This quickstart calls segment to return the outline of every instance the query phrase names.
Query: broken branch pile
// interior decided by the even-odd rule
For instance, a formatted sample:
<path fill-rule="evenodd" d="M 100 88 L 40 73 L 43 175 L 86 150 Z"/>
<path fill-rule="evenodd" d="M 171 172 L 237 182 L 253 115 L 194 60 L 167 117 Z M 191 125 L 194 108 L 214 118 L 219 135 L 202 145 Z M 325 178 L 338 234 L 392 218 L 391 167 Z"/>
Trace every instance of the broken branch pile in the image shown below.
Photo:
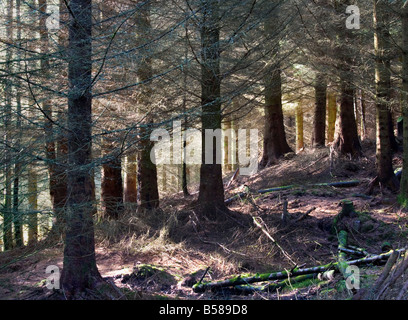
<path fill-rule="evenodd" d="M 334 262 L 324 265 L 306 268 L 302 268 L 296 267 L 291 270 L 287 270 L 274 272 L 243 276 L 237 276 L 226 280 L 210 282 L 198 282 L 193 287 L 193 291 L 197 293 L 209 290 L 216 291 L 228 287 L 240 290 L 243 292 L 266 291 L 270 291 L 272 289 L 281 288 L 297 281 L 302 281 L 306 278 L 295 278 L 299 276 L 312 274 L 308 278 L 322 277 L 327 271 L 340 272 L 342 268 L 344 268 L 345 264 L 358 266 L 365 265 L 375 262 L 381 263 L 386 261 L 394 251 L 394 250 L 385 253 L 374 255 L 370 255 L 359 259 L 351 260 L 346 260 Z M 269 281 L 271 282 L 260 288 L 255 288 L 247 285 L 258 282 L 265 282 Z M 405 247 L 395 251 L 401 253 L 405 251 Z M 275 282 L 278 280 L 282 280 L 284 279 L 288 280 L 285 282 Z"/>

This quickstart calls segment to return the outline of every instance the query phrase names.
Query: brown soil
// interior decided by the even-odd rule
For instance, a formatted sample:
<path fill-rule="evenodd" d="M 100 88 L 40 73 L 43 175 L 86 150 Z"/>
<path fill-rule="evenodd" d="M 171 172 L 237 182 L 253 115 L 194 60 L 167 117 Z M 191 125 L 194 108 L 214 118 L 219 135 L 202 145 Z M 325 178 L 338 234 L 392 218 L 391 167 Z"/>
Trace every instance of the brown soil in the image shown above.
<path fill-rule="evenodd" d="M 341 200 L 346 199 L 352 200 L 356 210 L 363 213 L 357 229 L 355 219 L 345 220 L 349 234 L 349 242 L 372 253 L 380 253 L 385 241 L 397 249 L 407 245 L 408 215 L 397 205 L 396 194 L 376 188 L 373 195 L 367 196 L 366 191 L 375 174 L 374 144 L 366 142 L 364 146 L 365 156 L 358 160 L 338 159 L 330 166 L 329 149 L 307 150 L 288 159 L 281 160 L 278 164 L 260 171 L 252 177 L 238 177 L 226 191 L 226 199 L 243 190 L 244 184 L 253 192 L 252 201 L 246 199 L 233 201 L 229 206 L 230 212 L 218 223 L 200 219 L 195 213 L 194 194 L 187 202 L 180 192 L 162 201 L 161 210 L 149 215 L 129 212 L 120 221 L 97 224 L 97 263 L 103 277 L 117 285 L 128 299 L 152 299 L 166 297 L 172 299 L 333 299 L 351 297 L 349 292 L 330 291 L 342 277 L 337 275 L 335 280 L 289 291 L 235 296 L 233 291 L 194 293 L 191 287 L 209 268 L 204 280 L 219 280 L 238 274 L 276 271 L 294 267 L 292 261 L 299 265 L 314 266 L 336 261 L 337 253 L 337 237 L 330 232 L 334 217 L 339 213 Z M 0 299 L 63 299 L 64 295 L 45 288 L 47 275 L 44 271 L 48 265 L 55 265 L 62 269 L 62 244 L 51 246 L 44 244 L 0 253 Z M 348 188 L 311 186 L 316 183 L 351 180 L 360 180 L 359 186 Z M 251 215 L 255 215 L 265 223 L 269 233 L 290 257 L 286 257 L 282 252 L 252 221 Z M 382 269 L 370 266 L 364 269 L 364 279 L 366 287 L 375 280 Z M 293 184 L 293 188 L 261 195 L 255 193 L 256 190 Z M 289 222 L 284 225 L 281 218 L 285 199 L 288 204 Z M 145 264 L 159 268 L 147 274 L 140 272 Z M 401 167 L 400 153 L 394 159 L 395 167 Z M 225 180 L 227 184 L 232 173 Z M 310 209 L 308 216 L 302 216 Z"/>

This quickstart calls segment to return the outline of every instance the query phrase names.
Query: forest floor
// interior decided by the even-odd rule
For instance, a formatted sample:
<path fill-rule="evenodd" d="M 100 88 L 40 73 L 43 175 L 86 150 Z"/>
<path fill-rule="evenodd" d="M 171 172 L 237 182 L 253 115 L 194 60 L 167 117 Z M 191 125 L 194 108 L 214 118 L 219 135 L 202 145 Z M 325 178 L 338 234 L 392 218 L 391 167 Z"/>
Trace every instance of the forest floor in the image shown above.
<path fill-rule="evenodd" d="M 356 210 L 367 216 L 358 229 L 350 228 L 349 242 L 374 254 L 381 253 L 384 242 L 396 249 L 406 247 L 408 238 L 408 214 L 400 208 L 397 202 L 397 195 L 377 187 L 371 196 L 366 195 L 369 184 L 375 176 L 375 143 L 364 142 L 364 156 L 357 160 L 339 159 L 330 165 L 329 148 L 306 150 L 299 154 L 290 156 L 250 177 L 240 176 L 226 189 L 226 199 L 243 190 L 245 184 L 251 191 L 280 186 L 293 185 L 297 187 L 264 194 L 254 194 L 251 202 L 247 199 L 238 199 L 229 204 L 230 213 L 220 222 L 216 223 L 198 218 L 195 208 L 195 193 L 186 202 L 181 193 L 169 196 L 161 201 L 161 209 L 153 213 L 136 213 L 131 209 L 117 221 L 102 221 L 96 223 L 96 258 L 101 275 L 121 289 L 127 299 L 346 299 L 352 297 L 352 293 L 344 287 L 341 274 L 336 274 L 333 279 L 325 281 L 314 280 L 302 285 L 292 285 L 283 290 L 238 295 L 228 290 L 214 292 L 194 293 L 191 286 L 205 274 L 204 281 L 216 281 L 242 274 L 252 274 L 292 269 L 294 265 L 317 266 L 337 261 L 338 238 L 329 232 L 333 219 L 341 210 L 340 201 L 344 199 L 352 200 Z M 55 299 L 63 297 L 46 288 L 46 266 L 55 265 L 62 269 L 62 243 L 51 246 L 45 243 L 0 253 L 0 299 Z M 361 266 L 361 287 L 369 288 L 382 272 L 382 266 Z M 359 180 L 358 186 L 343 188 L 311 185 L 319 182 Z M 270 240 L 253 222 L 251 216 L 257 216 L 263 220 L 270 234 L 280 246 Z M 284 224 L 281 218 L 285 199 L 290 221 Z M 394 155 L 394 168 L 402 167 L 401 153 Z M 226 185 L 232 174 L 225 178 Z M 283 249 L 289 258 L 282 253 Z"/>

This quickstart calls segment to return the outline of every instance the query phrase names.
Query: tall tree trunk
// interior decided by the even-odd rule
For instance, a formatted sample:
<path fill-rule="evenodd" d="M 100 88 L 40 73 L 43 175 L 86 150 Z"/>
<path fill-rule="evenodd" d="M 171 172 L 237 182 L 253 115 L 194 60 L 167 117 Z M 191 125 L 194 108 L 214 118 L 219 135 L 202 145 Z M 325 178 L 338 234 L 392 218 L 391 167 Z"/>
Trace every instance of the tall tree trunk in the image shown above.
<path fill-rule="evenodd" d="M 92 34 L 92 0 L 70 0 L 70 10 L 71 14 L 69 28 L 69 54 L 68 75 L 69 83 L 68 106 L 68 167 L 69 171 L 68 180 L 68 190 L 65 245 L 64 249 L 63 270 L 61 276 L 61 285 L 68 298 L 75 299 L 87 289 L 93 289 L 102 279 L 97 268 L 95 256 L 95 247 L 93 217 L 94 206 L 93 199 L 93 187 L 91 170 L 92 132 L 92 48 L 91 44 Z"/>
<path fill-rule="evenodd" d="M 117 155 L 115 151 L 115 139 L 106 138 L 103 143 L 104 155 L 107 159 L 102 166 L 101 195 L 102 209 L 104 217 L 110 219 L 116 219 L 120 217 L 123 212 L 123 191 L 122 174 L 121 159 L 120 155 Z"/>
<path fill-rule="evenodd" d="M 359 139 L 357 130 L 357 126 L 354 114 L 353 98 L 354 94 L 354 89 L 349 80 L 343 77 L 341 80 L 340 114 L 339 117 L 339 130 L 338 135 L 334 144 L 335 148 L 343 155 L 349 155 L 354 158 L 357 158 L 361 156 L 361 145 Z"/>
<path fill-rule="evenodd" d="M 361 156 L 362 152 L 358 134 L 356 121 L 354 113 L 354 93 L 355 87 L 353 81 L 353 56 L 350 55 L 350 47 L 355 44 L 352 41 L 353 30 L 346 29 L 342 20 L 340 24 L 337 27 L 337 34 L 340 44 L 337 49 L 338 60 L 341 61 L 337 67 L 339 71 L 340 87 L 340 102 L 339 125 L 338 134 L 334 143 L 334 147 L 340 155 L 350 156 L 354 158 L 358 158 Z M 346 6 L 351 4 L 350 0 L 335 1 L 336 11 L 340 14 L 344 13 Z"/>
<path fill-rule="evenodd" d="M 236 141 L 232 141 L 234 138 L 234 136 L 224 136 L 224 168 L 225 172 L 230 172 L 232 169 L 232 150 L 233 152 L 232 144 Z M 229 132 L 232 128 L 232 120 L 228 119 L 224 122 L 224 128 L 225 132 Z"/>
<path fill-rule="evenodd" d="M 325 146 L 325 142 L 326 114 L 326 96 L 327 86 L 325 78 L 323 74 L 319 73 L 316 77 L 315 82 L 315 106 L 314 123 L 314 127 L 312 143 L 313 147 L 320 147 Z"/>
<path fill-rule="evenodd" d="M 14 158 L 14 170 L 13 193 L 13 213 L 14 235 L 15 243 L 17 247 L 21 247 L 24 243 L 23 234 L 22 223 L 22 219 L 19 208 L 20 202 L 19 198 L 20 184 L 20 177 L 22 169 L 21 161 L 22 161 L 20 152 L 21 144 L 22 131 L 21 130 L 21 91 L 20 87 L 21 83 L 20 84 L 18 80 L 16 91 L 16 134 L 15 149 L 17 152 Z M 17 38 L 17 45 L 21 47 L 21 0 L 16 0 L 16 8 Z M 18 65 L 17 69 L 19 73 L 21 70 L 19 63 L 20 63 L 21 55 L 19 50 L 17 54 Z"/>
<path fill-rule="evenodd" d="M 389 138 L 390 142 L 390 146 L 392 151 L 397 152 L 399 148 L 399 146 L 395 136 L 394 125 L 393 114 L 389 105 L 387 114 L 388 124 Z"/>
<path fill-rule="evenodd" d="M 137 163 L 138 173 L 137 175 L 138 191 L 139 208 L 144 209 L 151 210 L 159 207 L 159 197 L 157 175 L 157 169 L 156 165 L 152 162 L 150 157 L 153 144 L 149 138 L 150 134 L 150 127 L 141 127 L 140 132 L 139 151 L 137 157 Z"/>
<path fill-rule="evenodd" d="M 220 67 L 220 55 L 219 42 L 220 38 L 219 19 L 219 5 L 218 0 L 202 0 L 203 13 L 201 31 L 201 53 L 202 57 L 201 66 L 201 99 L 202 111 L 201 115 L 202 129 L 202 163 L 200 169 L 200 180 L 198 201 L 200 206 L 200 212 L 211 220 L 216 220 L 220 215 L 217 214 L 217 210 L 226 211 L 226 207 L 224 201 L 224 190 L 222 176 L 222 164 L 217 159 L 217 154 L 221 156 L 221 143 L 217 145 L 215 137 L 206 137 L 206 130 L 214 130 L 221 129 L 221 115 L 220 88 L 221 84 Z M 212 148 L 208 147 L 212 144 Z"/>
<path fill-rule="evenodd" d="M 402 22 L 402 55 L 403 59 L 402 68 L 402 100 L 403 134 L 403 166 L 399 198 L 400 203 L 406 208 L 408 207 L 408 5 L 406 2 L 403 6 L 401 14 Z"/>
<path fill-rule="evenodd" d="M 66 108 L 62 107 L 64 109 L 59 111 L 57 119 L 58 120 L 59 128 L 58 134 L 56 135 L 55 152 L 56 159 L 54 169 L 55 178 L 53 188 L 53 207 L 54 215 L 53 228 L 52 233 L 58 236 L 64 236 L 65 220 L 65 212 L 67 200 L 67 173 L 68 151 L 68 144 L 67 137 L 68 133 L 65 129 L 67 125 L 66 116 Z M 58 43 L 60 50 L 64 50 L 67 44 L 66 36 L 62 27 L 64 23 L 68 21 L 64 0 L 59 0 L 60 15 L 59 13 L 60 21 L 60 30 L 58 33 Z"/>
<path fill-rule="evenodd" d="M 5 192 L 4 196 L 3 217 L 3 238 L 4 250 L 10 250 L 13 246 L 12 224 L 13 222 L 12 201 L 12 177 L 11 154 L 10 145 L 12 140 L 11 135 L 11 127 L 10 129 L 12 112 L 12 85 L 11 80 L 12 68 L 11 63 L 12 55 L 11 46 L 7 46 L 6 53 L 6 64 L 5 66 L 7 74 L 5 81 L 5 95 L 4 118 L 4 142 L 5 146 L 4 165 L 5 169 L 4 176 L 4 186 Z M 12 24 L 14 3 L 13 0 L 9 0 L 7 4 L 7 16 L 6 14 L 7 22 L 6 33 L 8 40 L 13 38 Z"/>
<path fill-rule="evenodd" d="M 187 144 L 186 139 L 183 139 L 182 144 L 183 155 L 182 156 L 182 165 L 181 163 L 182 169 L 181 175 L 182 177 L 181 186 L 183 193 L 184 197 L 188 197 L 190 194 L 188 188 L 188 181 L 187 177 L 188 173 L 186 159 L 186 148 Z M 188 120 L 187 111 L 187 101 L 188 85 L 187 72 L 183 67 L 183 95 L 182 108 L 184 116 L 183 123 L 183 127 L 182 132 L 186 133 Z M 188 33 L 188 10 L 186 10 L 185 34 L 184 45 L 184 57 L 185 61 L 188 61 L 189 46 Z"/>
<path fill-rule="evenodd" d="M 150 210 L 159 207 L 159 197 L 157 175 L 157 166 L 151 161 L 150 156 L 153 144 L 150 140 L 150 134 L 152 129 L 153 117 L 149 115 L 142 124 L 139 133 L 139 149 L 137 157 L 138 176 L 137 174 L 139 208 Z M 138 63 L 137 75 L 140 83 L 149 80 L 153 76 L 152 67 L 152 63 L 150 46 L 146 44 L 146 39 L 150 39 L 151 35 L 150 10 L 150 3 L 146 3 L 138 10 L 138 16 L 136 20 L 136 27 L 138 34 L 136 41 L 138 46 L 144 45 L 140 52 L 141 57 Z M 140 86 L 140 95 L 139 104 L 142 111 L 148 113 L 147 109 L 151 104 L 151 100 L 152 92 L 148 86 L 144 84 Z"/>
<path fill-rule="evenodd" d="M 367 137 L 366 118 L 366 103 L 363 90 L 360 89 L 360 100 L 359 105 L 360 103 L 361 121 L 361 140 L 365 140 Z"/>
<path fill-rule="evenodd" d="M 126 177 L 124 195 L 124 202 L 133 206 L 137 203 L 137 162 L 136 164 L 137 159 L 137 155 L 135 151 L 131 150 L 129 154 L 127 156 L 126 173 Z"/>
<path fill-rule="evenodd" d="M 327 108 L 328 114 L 327 119 L 328 117 L 327 124 L 327 139 L 328 143 L 329 143 L 333 142 L 335 133 L 335 126 L 337 115 L 337 109 L 336 96 L 334 93 L 330 92 L 328 94 Z"/>
<path fill-rule="evenodd" d="M 304 141 L 303 122 L 303 109 L 300 103 L 298 103 L 298 105 L 296 107 L 296 152 L 297 152 L 301 151 L 304 147 Z"/>
<path fill-rule="evenodd" d="M 270 61 L 265 71 L 265 77 L 264 81 L 265 89 L 265 122 L 263 148 L 263 156 L 260 165 L 264 167 L 276 163 L 277 160 L 285 154 L 292 151 L 287 142 L 286 137 L 283 118 L 282 102 L 281 73 L 280 65 L 278 61 Z M 279 15 L 277 6 L 275 7 L 273 16 L 269 17 L 265 24 L 265 33 L 269 39 L 274 39 L 274 35 L 276 31 L 276 19 Z M 273 59 L 278 59 L 279 47 L 278 40 L 274 40 L 273 44 L 274 48 L 270 54 Z"/>
<path fill-rule="evenodd" d="M 37 209 L 38 211 L 37 200 L 38 193 L 37 184 L 37 169 L 34 161 L 29 165 L 28 172 L 28 203 L 29 207 L 28 226 L 28 244 L 30 245 L 35 244 L 38 240 L 38 220 Z"/>
<path fill-rule="evenodd" d="M 56 165 L 57 161 L 56 156 L 56 147 L 53 123 L 53 112 L 51 102 L 47 97 L 43 97 L 42 105 L 41 107 L 45 117 L 44 120 L 44 129 L 46 156 L 48 166 L 49 182 L 49 189 L 54 216 L 54 223 L 52 231 L 50 235 L 54 236 L 55 235 L 60 236 L 62 228 L 60 224 L 63 220 L 59 208 L 56 204 L 56 197 L 58 198 L 57 192 L 58 194 L 57 186 L 60 182 L 57 172 Z M 39 20 L 39 26 L 41 49 L 41 58 L 40 65 L 42 76 L 44 82 L 48 81 L 50 76 L 49 69 L 50 69 L 49 58 L 49 36 L 46 22 L 48 17 L 47 10 L 47 0 L 38 0 Z"/>
<path fill-rule="evenodd" d="M 377 169 L 378 181 L 382 184 L 387 186 L 396 191 L 399 187 L 399 183 L 394 173 L 392 163 L 392 153 L 391 149 L 389 125 L 390 90 L 391 86 L 390 61 L 390 45 L 389 22 L 388 5 L 386 1 L 380 0 L 381 1 L 374 0 L 374 43 L 376 59 L 375 77 L 376 91 L 376 120 L 377 136 L 376 143 L 377 147 L 376 151 Z"/>

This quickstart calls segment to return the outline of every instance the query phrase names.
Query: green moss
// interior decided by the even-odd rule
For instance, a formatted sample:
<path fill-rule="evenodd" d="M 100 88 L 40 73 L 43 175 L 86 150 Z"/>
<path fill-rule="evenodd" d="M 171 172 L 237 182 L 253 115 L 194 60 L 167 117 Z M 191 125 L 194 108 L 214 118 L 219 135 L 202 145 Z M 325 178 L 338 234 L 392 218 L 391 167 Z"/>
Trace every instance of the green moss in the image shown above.
<path fill-rule="evenodd" d="M 408 198 L 404 196 L 401 194 L 400 193 L 397 197 L 397 200 L 401 207 L 406 208 L 408 208 Z"/>
<path fill-rule="evenodd" d="M 169 273 L 163 268 L 148 264 L 141 264 L 134 268 L 133 275 L 136 279 L 140 279 L 143 280 L 154 277 L 154 279 L 158 282 L 172 284 L 177 282 L 174 276 Z"/>

